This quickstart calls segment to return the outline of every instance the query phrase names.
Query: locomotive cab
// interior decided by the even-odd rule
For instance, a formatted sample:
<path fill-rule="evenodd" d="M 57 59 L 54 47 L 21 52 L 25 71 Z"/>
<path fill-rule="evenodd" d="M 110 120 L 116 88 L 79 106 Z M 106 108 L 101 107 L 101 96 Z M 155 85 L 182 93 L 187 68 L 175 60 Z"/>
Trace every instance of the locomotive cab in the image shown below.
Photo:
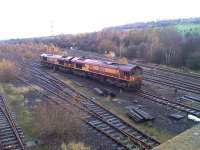
<path fill-rule="evenodd" d="M 133 65 L 128 65 L 130 66 L 122 67 L 121 70 L 121 76 L 120 74 L 121 78 L 122 78 L 128 82 L 127 86 L 128 88 L 137 90 L 141 88 L 142 79 L 143 69 L 141 67 Z"/>
<path fill-rule="evenodd" d="M 131 71 L 132 77 L 133 78 L 135 78 L 133 79 L 137 78 L 141 80 L 142 80 L 143 73 L 143 69 L 141 67 L 137 66 Z"/>
<path fill-rule="evenodd" d="M 61 58 L 62 59 L 58 59 L 58 64 L 64 66 L 65 62 L 65 60 Z"/>
<path fill-rule="evenodd" d="M 46 54 L 42 54 L 40 57 L 40 60 L 43 61 L 47 61 L 47 55 Z"/>

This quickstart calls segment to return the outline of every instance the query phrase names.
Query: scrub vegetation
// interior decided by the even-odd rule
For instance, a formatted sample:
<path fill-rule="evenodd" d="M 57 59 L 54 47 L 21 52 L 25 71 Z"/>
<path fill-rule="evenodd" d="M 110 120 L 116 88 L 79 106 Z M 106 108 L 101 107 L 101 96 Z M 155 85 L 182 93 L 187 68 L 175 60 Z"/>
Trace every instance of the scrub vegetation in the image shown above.
<path fill-rule="evenodd" d="M 6 82 L 16 79 L 18 72 L 18 70 L 15 63 L 9 60 L 3 59 L 1 60 L 0 61 L 0 81 L 2 82 Z"/>

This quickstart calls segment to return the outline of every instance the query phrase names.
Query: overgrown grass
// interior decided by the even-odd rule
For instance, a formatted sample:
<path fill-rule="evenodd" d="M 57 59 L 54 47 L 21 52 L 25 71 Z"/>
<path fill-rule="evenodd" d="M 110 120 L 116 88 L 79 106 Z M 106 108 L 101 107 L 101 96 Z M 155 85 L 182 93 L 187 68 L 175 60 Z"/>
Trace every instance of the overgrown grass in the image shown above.
<path fill-rule="evenodd" d="M 8 104 L 9 107 L 12 112 L 15 112 L 17 119 L 17 123 L 18 123 L 21 128 L 22 126 L 22 128 L 26 135 L 31 136 L 32 136 L 34 132 L 32 129 L 32 115 L 28 108 L 24 105 L 25 101 L 24 93 L 25 94 L 31 92 L 35 91 L 34 90 L 32 87 L 26 86 L 21 87 L 17 87 L 11 84 L 1 83 L 0 84 L 0 95 L 2 95 L 6 97 Z"/>
<path fill-rule="evenodd" d="M 63 143 L 61 146 L 61 150 L 90 150 L 90 148 L 85 146 L 84 144 L 80 143 L 74 143 L 72 142 L 68 144 L 67 145 Z"/>
<path fill-rule="evenodd" d="M 77 143 L 71 142 L 68 144 L 63 143 L 60 145 L 60 149 L 58 150 L 90 150 L 92 149 L 86 146 L 82 143 Z M 47 146 L 43 145 L 45 146 L 38 146 L 33 148 L 33 150 L 49 150 Z"/>

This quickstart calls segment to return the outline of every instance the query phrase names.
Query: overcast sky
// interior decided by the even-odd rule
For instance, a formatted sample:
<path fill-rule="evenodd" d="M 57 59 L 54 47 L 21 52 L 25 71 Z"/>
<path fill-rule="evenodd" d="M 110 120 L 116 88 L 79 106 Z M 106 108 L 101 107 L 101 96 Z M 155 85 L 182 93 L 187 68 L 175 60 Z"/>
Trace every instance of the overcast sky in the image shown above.
<path fill-rule="evenodd" d="M 0 39 L 16 38 L 20 38 L 51 35 L 51 27 L 53 24 L 53 30 L 54 34 L 58 34 L 77 33 L 97 31 L 105 27 L 130 23 L 141 21 L 154 21 L 164 19 L 184 18 L 193 17 L 200 17 L 200 0 L 0 0 Z"/>

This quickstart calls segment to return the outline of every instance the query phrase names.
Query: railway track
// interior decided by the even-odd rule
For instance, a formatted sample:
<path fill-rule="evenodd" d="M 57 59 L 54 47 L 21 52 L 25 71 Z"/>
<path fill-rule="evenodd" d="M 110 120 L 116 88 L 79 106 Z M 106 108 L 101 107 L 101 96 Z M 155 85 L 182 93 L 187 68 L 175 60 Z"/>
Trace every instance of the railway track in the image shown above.
<path fill-rule="evenodd" d="M 200 90 L 200 80 L 198 84 L 198 82 L 193 82 L 189 80 L 178 78 L 171 75 L 158 72 L 155 73 L 154 71 L 144 71 L 145 76 L 146 75 L 151 76 L 158 78 L 167 80 L 174 81 L 180 84 L 180 85 L 183 84 L 185 86 L 191 87 L 196 89 L 199 90 Z"/>
<path fill-rule="evenodd" d="M 1 145 L 0 149 L 3 150 L 25 150 L 24 136 L 23 135 L 22 130 L 18 127 L 17 126 L 15 122 L 14 116 L 10 114 L 9 110 L 8 109 L 8 105 L 7 107 L 6 101 L 1 95 L 0 97 L 0 147 Z"/>
<path fill-rule="evenodd" d="M 173 101 L 171 101 L 165 98 L 163 98 L 159 96 L 154 95 L 146 91 L 141 91 L 137 93 L 137 95 L 145 98 L 155 102 L 159 104 L 165 105 L 165 106 L 173 108 L 180 111 L 185 112 L 189 114 L 196 115 L 194 116 L 200 117 L 200 109 L 199 109 L 185 105 L 184 104 Z"/>
<path fill-rule="evenodd" d="M 145 71 L 144 74 L 144 78 L 146 81 L 153 82 L 155 83 L 164 85 L 175 88 L 185 91 L 190 92 L 197 94 L 200 94 L 200 84 L 185 80 L 172 77 L 168 75 L 165 75 L 157 74 Z"/>
<path fill-rule="evenodd" d="M 144 80 L 155 83 L 163 85 L 170 87 L 179 89 L 184 91 L 193 93 L 198 94 L 200 94 L 200 75 L 197 75 L 186 73 L 181 72 L 170 69 L 168 69 L 160 67 L 143 64 L 139 63 L 134 63 L 141 66 L 142 66 L 146 68 L 150 68 L 152 70 L 145 70 L 144 73 Z"/>
<path fill-rule="evenodd" d="M 175 74 L 182 76 L 188 77 L 196 79 L 200 79 L 200 74 L 194 73 L 187 73 L 175 70 L 162 67 L 149 65 L 147 64 L 137 63 L 133 62 L 136 64 L 147 68 L 154 69 L 161 71 L 170 73 Z"/>
<path fill-rule="evenodd" d="M 88 124 L 97 130 L 103 133 L 110 138 L 120 145 L 118 149 L 133 149 L 137 148 L 142 149 L 151 149 L 154 147 L 159 145 L 160 143 L 154 139 L 148 136 L 135 128 L 134 128 L 112 113 L 108 110 L 99 105 L 89 97 L 83 94 L 78 92 L 74 89 L 70 87 L 62 81 L 51 75 L 46 72 L 42 71 L 38 68 L 32 67 L 32 68 L 28 70 L 31 72 L 32 82 L 33 83 L 39 86 L 53 95 L 64 101 L 65 101 L 89 114 L 90 117 L 89 117 L 84 121 Z M 28 77 L 26 81 L 30 81 L 30 77 L 28 80 Z M 68 100 L 71 99 L 71 101 Z"/>
<path fill-rule="evenodd" d="M 178 89 L 184 91 L 193 93 L 198 94 L 200 94 L 200 91 L 195 88 L 185 87 L 184 84 L 182 85 L 176 83 L 172 81 L 167 80 L 169 81 L 156 79 L 150 77 L 149 79 L 149 77 L 145 77 L 144 81 L 145 79 L 146 81 L 162 85 L 168 86 L 169 87 Z"/>

